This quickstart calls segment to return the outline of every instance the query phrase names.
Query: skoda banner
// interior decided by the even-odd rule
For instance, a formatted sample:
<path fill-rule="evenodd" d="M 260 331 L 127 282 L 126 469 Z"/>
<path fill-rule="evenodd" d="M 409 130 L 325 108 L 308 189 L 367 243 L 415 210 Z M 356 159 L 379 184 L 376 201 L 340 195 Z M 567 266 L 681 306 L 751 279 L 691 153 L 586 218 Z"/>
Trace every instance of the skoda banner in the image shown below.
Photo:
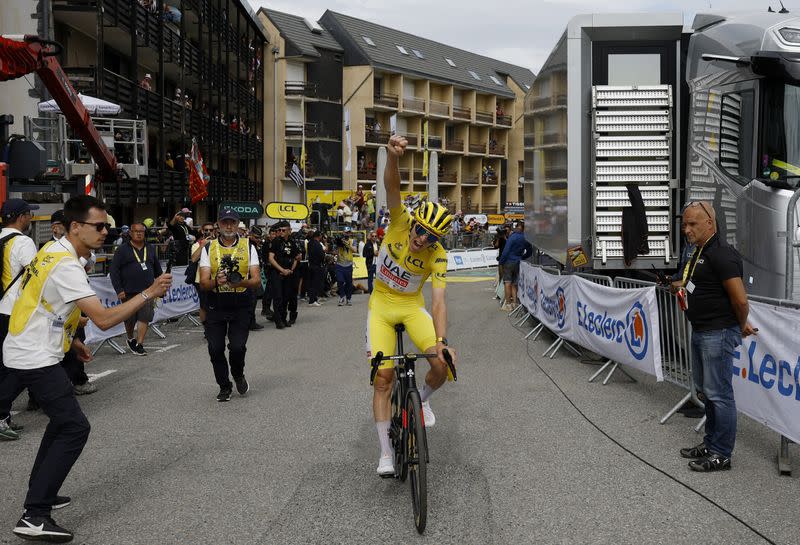
<path fill-rule="evenodd" d="M 573 316 L 574 324 L 569 340 L 573 340 L 578 344 L 616 362 L 631 366 L 656 377 L 657 381 L 663 381 L 659 336 L 659 317 L 655 291 L 655 287 L 635 289 L 621 289 L 599 285 L 573 275 L 572 280 L 573 307 L 576 311 Z"/>
<path fill-rule="evenodd" d="M 172 285 L 163 298 L 157 299 L 153 323 L 184 315 L 199 309 L 199 298 L 194 286 L 185 284 L 185 267 L 174 267 L 172 271 Z M 120 304 L 109 277 L 90 277 L 90 285 L 104 306 L 111 307 Z M 100 330 L 90 320 L 85 328 L 86 334 L 86 343 L 91 344 L 124 334 L 125 330 L 122 324 L 117 325 L 106 331 Z"/>
<path fill-rule="evenodd" d="M 748 321 L 759 330 L 757 335 L 747 337 L 735 351 L 732 371 L 734 392 L 737 410 L 800 444 L 800 339 L 797 332 L 800 322 L 800 311 L 751 301 Z"/>

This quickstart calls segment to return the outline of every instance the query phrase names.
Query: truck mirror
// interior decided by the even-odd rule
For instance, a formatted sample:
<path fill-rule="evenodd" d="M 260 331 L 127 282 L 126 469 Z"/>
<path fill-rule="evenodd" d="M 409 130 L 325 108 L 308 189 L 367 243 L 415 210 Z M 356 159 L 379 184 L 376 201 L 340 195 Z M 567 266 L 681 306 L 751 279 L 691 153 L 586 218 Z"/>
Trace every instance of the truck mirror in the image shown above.
<path fill-rule="evenodd" d="M 751 57 L 751 63 L 752 71 L 757 75 L 772 79 L 777 79 L 789 83 L 800 84 L 800 53 L 796 53 L 772 51 L 760 51 Z"/>

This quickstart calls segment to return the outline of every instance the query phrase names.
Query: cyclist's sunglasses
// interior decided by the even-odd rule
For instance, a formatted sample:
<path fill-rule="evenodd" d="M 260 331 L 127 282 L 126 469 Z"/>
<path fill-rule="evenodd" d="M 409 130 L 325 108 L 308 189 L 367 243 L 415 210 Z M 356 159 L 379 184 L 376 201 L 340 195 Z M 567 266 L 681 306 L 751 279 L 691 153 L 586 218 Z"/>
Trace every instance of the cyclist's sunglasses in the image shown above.
<path fill-rule="evenodd" d="M 701 201 L 695 201 L 687 203 L 685 209 L 694 206 L 700 206 L 705 213 L 708 217 L 711 220 L 711 216 L 709 212 Z"/>
<path fill-rule="evenodd" d="M 427 241 L 430 245 L 439 241 L 439 236 L 434 234 L 421 225 L 417 223 L 414 228 L 415 233 L 417 237 L 420 237 L 427 234 Z"/>
<path fill-rule="evenodd" d="M 98 233 L 104 230 L 109 231 L 112 227 L 111 223 L 103 222 L 96 222 L 98 223 L 92 222 L 78 221 L 78 223 L 85 225 L 90 225 L 94 227 Z"/>

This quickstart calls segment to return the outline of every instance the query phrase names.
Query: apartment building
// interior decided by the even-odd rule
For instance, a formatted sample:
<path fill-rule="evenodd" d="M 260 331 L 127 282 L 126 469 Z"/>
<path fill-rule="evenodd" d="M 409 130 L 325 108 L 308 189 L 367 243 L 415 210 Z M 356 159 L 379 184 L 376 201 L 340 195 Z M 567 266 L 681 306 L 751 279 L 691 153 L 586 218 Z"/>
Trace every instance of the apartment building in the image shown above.
<path fill-rule="evenodd" d="M 390 121 L 396 114 L 396 131 L 408 138 L 410 151 L 401 160 L 402 190 L 414 192 L 427 192 L 427 178 L 423 173 L 423 131 L 427 122 L 427 145 L 429 150 L 438 152 L 439 197 L 446 199 L 452 208 L 470 212 L 499 212 L 506 201 L 521 201 L 520 179 L 523 175 L 523 102 L 536 76 L 529 70 L 360 19 L 327 10 L 319 22 L 344 49 L 342 108 L 350 118 L 351 147 L 342 146 L 342 163 L 351 162 L 351 170 L 343 172 L 343 190 L 353 190 L 359 185 L 369 186 L 376 180 L 377 150 L 389 139 Z"/>
<path fill-rule="evenodd" d="M 118 118 L 147 120 L 146 149 L 121 162 L 146 162 L 147 168 L 139 179 L 123 179 L 104 188 L 104 197 L 120 223 L 146 217 L 171 217 L 177 207 L 188 202 L 188 183 L 184 160 L 196 138 L 211 178 L 208 197 L 197 205 L 198 218 L 215 218 L 218 205 L 224 201 L 257 201 L 263 196 L 265 134 L 263 105 L 264 95 L 263 54 L 268 35 L 245 0 L 49 0 L 52 10 L 53 38 L 64 46 L 62 63 L 72 83 L 80 92 L 114 102 L 123 108 Z M 128 135 L 132 139 L 144 139 L 143 135 Z M 116 143 L 117 152 L 126 148 Z"/>
<path fill-rule="evenodd" d="M 290 202 L 303 202 L 303 192 L 310 190 L 342 190 L 342 98 L 343 50 L 333 37 L 317 23 L 297 16 L 262 8 L 258 14 L 268 33 L 271 53 L 266 59 L 266 79 L 265 121 L 270 141 L 266 150 L 266 199 Z M 295 163 L 305 179 L 301 187 L 289 175 Z M 305 154 L 304 168 L 300 168 L 304 150 Z"/>

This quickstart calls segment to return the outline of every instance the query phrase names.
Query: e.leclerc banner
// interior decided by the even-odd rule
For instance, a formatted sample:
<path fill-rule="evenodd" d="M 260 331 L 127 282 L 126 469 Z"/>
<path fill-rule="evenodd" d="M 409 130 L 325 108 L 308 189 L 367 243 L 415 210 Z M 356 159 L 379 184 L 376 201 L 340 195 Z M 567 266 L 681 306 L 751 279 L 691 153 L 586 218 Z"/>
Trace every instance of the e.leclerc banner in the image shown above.
<path fill-rule="evenodd" d="M 172 271 L 172 285 L 163 298 L 157 299 L 153 323 L 184 315 L 199 309 L 199 298 L 194 286 L 185 284 L 185 267 L 174 267 Z M 111 307 L 120 304 L 119 300 L 108 276 L 104 277 L 90 277 L 90 285 L 104 306 Z M 86 343 L 91 344 L 125 334 L 124 324 L 120 324 L 104 331 L 95 326 L 90 320 L 85 328 L 86 336 Z"/>
<path fill-rule="evenodd" d="M 635 368 L 656 377 L 657 381 L 663 381 L 659 335 L 659 318 L 655 288 L 621 289 L 599 285 L 577 276 L 571 276 L 573 304 L 576 311 L 572 316 L 574 324 L 566 338 L 609 359 Z"/>
<path fill-rule="evenodd" d="M 554 275 L 545 272 L 525 262 L 521 262 L 518 283 L 518 294 L 521 302 L 531 314 L 541 322 L 552 332 L 560 337 L 569 339 L 569 334 L 574 322 L 569 318 L 573 313 L 570 293 L 571 277 Z"/>
<path fill-rule="evenodd" d="M 800 336 L 798 332 L 800 321 L 800 311 L 751 301 L 749 319 L 750 323 L 759 330 L 757 335 L 746 337 L 734 353 L 732 379 L 737 410 L 800 444 Z"/>

